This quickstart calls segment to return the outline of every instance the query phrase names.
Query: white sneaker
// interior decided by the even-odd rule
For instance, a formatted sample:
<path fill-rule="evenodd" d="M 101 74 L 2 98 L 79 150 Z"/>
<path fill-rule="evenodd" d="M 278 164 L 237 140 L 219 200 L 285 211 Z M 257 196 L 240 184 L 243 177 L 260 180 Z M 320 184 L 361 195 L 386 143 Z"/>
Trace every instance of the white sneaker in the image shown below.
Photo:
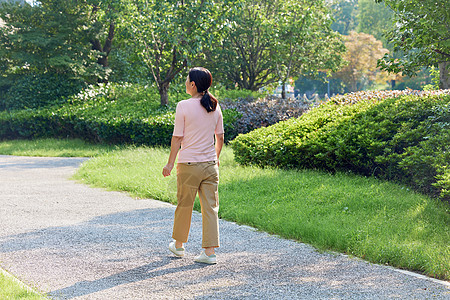
<path fill-rule="evenodd" d="M 175 243 L 174 241 L 169 244 L 169 250 L 177 256 L 181 257 L 185 255 L 185 249 L 183 248 L 177 248 L 175 247 Z"/>
<path fill-rule="evenodd" d="M 196 262 L 210 264 L 216 264 L 217 262 L 216 255 L 214 254 L 207 256 L 203 250 L 200 255 L 196 257 L 194 261 Z"/>

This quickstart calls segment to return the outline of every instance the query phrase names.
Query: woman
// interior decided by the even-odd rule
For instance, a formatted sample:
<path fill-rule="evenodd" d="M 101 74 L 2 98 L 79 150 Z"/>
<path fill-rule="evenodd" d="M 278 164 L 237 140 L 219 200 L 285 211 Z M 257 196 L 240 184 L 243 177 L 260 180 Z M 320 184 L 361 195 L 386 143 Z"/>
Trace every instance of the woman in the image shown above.
<path fill-rule="evenodd" d="M 177 167 L 177 194 L 178 204 L 175 212 L 173 232 L 172 238 L 175 240 L 169 244 L 170 251 L 178 256 L 184 256 L 185 252 L 183 245 L 188 239 L 194 201 L 197 193 L 201 202 L 203 236 L 202 245 L 203 250 L 199 256 L 195 258 L 196 262 L 216 264 L 215 248 L 219 247 L 218 208 L 219 157 L 223 146 L 224 140 L 223 119 L 221 110 L 217 100 L 208 90 L 212 82 L 211 72 L 204 68 L 193 68 L 189 72 L 186 82 L 186 92 L 191 95 L 190 99 L 179 102 L 176 109 L 175 125 L 171 143 L 171 149 L 168 162 L 163 169 L 163 177 L 169 176 L 174 166 L 175 160 L 179 151 Z"/>

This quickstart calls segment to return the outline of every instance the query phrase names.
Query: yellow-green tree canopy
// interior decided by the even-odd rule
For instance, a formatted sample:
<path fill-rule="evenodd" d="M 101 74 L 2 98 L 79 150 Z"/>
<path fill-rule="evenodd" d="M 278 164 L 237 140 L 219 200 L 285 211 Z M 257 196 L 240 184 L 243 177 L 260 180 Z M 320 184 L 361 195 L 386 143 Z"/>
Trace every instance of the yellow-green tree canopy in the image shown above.
<path fill-rule="evenodd" d="M 382 41 L 376 40 L 374 36 L 368 34 L 352 31 L 348 36 L 344 36 L 345 45 L 347 50 L 343 56 L 344 59 L 348 64 L 338 72 L 334 74 L 333 78 L 340 78 L 345 85 L 353 92 L 359 90 L 363 90 L 369 83 L 374 82 L 386 81 L 388 79 L 385 72 L 382 73 L 377 66 L 377 60 L 389 51 L 383 48 Z"/>

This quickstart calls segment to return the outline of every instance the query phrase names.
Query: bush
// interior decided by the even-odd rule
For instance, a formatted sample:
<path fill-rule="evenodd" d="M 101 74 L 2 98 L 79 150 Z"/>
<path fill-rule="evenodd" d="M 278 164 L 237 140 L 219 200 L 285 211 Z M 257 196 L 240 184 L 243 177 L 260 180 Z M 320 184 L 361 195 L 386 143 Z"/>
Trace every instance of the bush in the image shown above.
<path fill-rule="evenodd" d="M 252 97 L 246 97 L 248 98 L 226 99 L 220 102 L 222 108 L 237 111 L 240 116 L 235 121 L 236 126 L 235 131 L 240 134 L 249 132 L 260 127 L 266 127 L 294 117 L 298 117 L 309 109 L 309 105 L 301 101 L 293 99 L 282 99 L 271 97 L 260 98 L 256 99 Z"/>
<path fill-rule="evenodd" d="M 173 129 L 174 112 L 172 107 L 160 108 L 159 103 L 159 97 L 151 87 L 126 84 L 102 84 L 97 86 L 93 86 L 68 99 L 64 105 L 32 110 L 23 110 L 0 113 L 0 120 L 1 125 L 0 138 L 71 137 L 80 138 L 93 142 L 116 144 L 132 143 L 150 145 L 165 145 L 170 144 L 170 139 Z"/>
<path fill-rule="evenodd" d="M 174 121 L 175 103 L 171 103 L 166 107 L 161 107 L 159 103 L 159 96 L 152 87 L 135 84 L 101 84 L 97 86 L 92 86 L 74 96 L 69 97 L 64 105 L 44 108 L 8 111 L 0 112 L 0 138 L 7 139 L 45 137 L 67 137 L 80 138 L 92 142 L 114 144 L 161 145 L 170 145 Z M 226 141 L 236 136 L 234 124 L 239 115 L 235 110 L 224 110 L 224 126 L 226 130 Z"/>
<path fill-rule="evenodd" d="M 238 136 L 232 143 L 237 161 L 243 164 L 269 165 L 287 168 L 317 168 L 331 171 L 346 170 L 365 175 L 373 175 L 383 178 L 403 182 L 422 192 L 443 197 L 448 200 L 448 167 L 450 160 L 450 90 L 435 92 L 418 92 L 414 91 L 398 92 L 363 92 L 337 97 L 301 116 L 266 128 L 260 128 L 248 134 Z"/>
<path fill-rule="evenodd" d="M 265 96 L 260 92 L 256 91 L 252 91 L 244 89 L 227 89 L 223 86 L 222 85 L 218 85 L 211 88 L 211 91 L 214 96 L 219 99 L 220 102 L 225 101 L 232 101 L 240 99 L 251 98 L 259 98 Z M 184 89 L 184 84 L 183 87 Z"/>
<path fill-rule="evenodd" d="M 10 76 L 6 78 L 1 78 L 0 85 L 0 110 L 31 109 L 59 104 L 63 102 L 65 98 L 78 93 L 84 87 L 84 83 L 80 80 L 73 79 L 66 75 L 53 73 L 51 74 L 22 74 L 15 77 Z"/>

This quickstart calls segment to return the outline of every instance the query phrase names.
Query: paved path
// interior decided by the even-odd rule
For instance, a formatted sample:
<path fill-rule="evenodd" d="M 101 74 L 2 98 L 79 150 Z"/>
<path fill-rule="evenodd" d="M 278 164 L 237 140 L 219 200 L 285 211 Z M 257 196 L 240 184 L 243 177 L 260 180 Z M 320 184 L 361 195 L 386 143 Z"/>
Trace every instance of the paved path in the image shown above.
<path fill-rule="evenodd" d="M 0 156 L 0 266 L 30 286 L 49 294 L 53 299 L 389 299 L 450 299 L 450 287 L 447 282 L 441 282 L 343 256 L 317 252 L 311 246 L 276 237 L 225 221 L 220 221 L 222 246 L 218 252 L 219 264 L 211 266 L 195 263 L 192 258 L 200 252 L 201 228 L 201 214 L 194 213 L 190 241 L 187 245 L 187 257 L 180 259 L 170 255 L 167 246 L 170 239 L 174 206 L 150 199 L 138 200 L 121 193 L 91 188 L 68 179 L 84 159 L 76 158 L 39 158 Z"/>

